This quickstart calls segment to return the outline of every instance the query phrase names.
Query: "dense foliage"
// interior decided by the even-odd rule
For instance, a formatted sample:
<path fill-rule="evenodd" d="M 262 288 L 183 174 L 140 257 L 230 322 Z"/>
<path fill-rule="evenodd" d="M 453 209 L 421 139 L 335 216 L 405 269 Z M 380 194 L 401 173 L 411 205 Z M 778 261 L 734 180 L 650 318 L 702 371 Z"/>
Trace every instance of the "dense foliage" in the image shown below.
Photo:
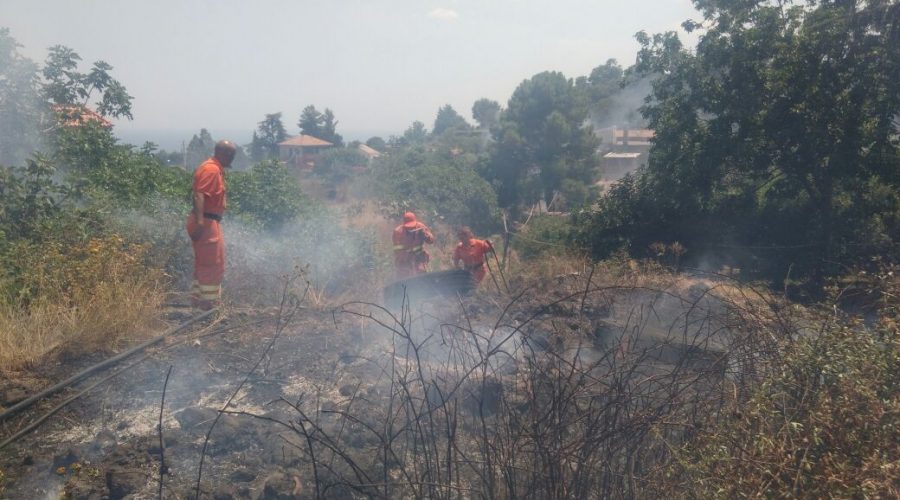
<path fill-rule="evenodd" d="M 305 211 L 311 210 L 310 201 L 304 196 L 296 179 L 281 162 L 269 160 L 254 165 L 249 172 L 228 172 L 226 181 L 228 188 L 229 216 L 234 216 L 246 223 L 268 230 L 277 229 L 289 222 Z"/>
<path fill-rule="evenodd" d="M 317 157 L 314 167 L 314 173 L 322 178 L 332 191 L 347 181 L 353 176 L 354 170 L 365 168 L 369 162 L 367 157 L 356 147 L 348 147 L 346 148 L 332 148 L 325 151 Z"/>
<path fill-rule="evenodd" d="M 542 199 L 549 203 L 562 187 L 565 180 L 571 180 L 590 185 L 596 174 L 595 151 L 599 143 L 590 126 L 585 126 L 587 111 L 573 81 L 556 72 L 543 72 L 521 83 L 510 98 L 507 108 L 500 114 L 500 122 L 494 129 L 495 142 L 491 154 L 491 159 L 483 173 L 496 187 L 500 205 L 515 212 L 522 205 L 530 205 Z"/>
<path fill-rule="evenodd" d="M 458 130 L 464 130 L 470 128 L 470 126 L 462 116 L 457 113 L 453 107 L 448 104 L 440 108 L 439 109 L 437 114 L 432 132 L 433 134 L 438 135 L 451 131 Z"/>
<path fill-rule="evenodd" d="M 674 34 L 638 35 L 642 45 L 635 72 L 653 76 L 653 95 L 643 111 L 656 135 L 648 167 L 612 191 L 596 211 L 583 218 L 582 240 L 600 258 L 624 244 L 639 252 L 654 240 L 682 241 L 694 258 L 727 261 L 766 277 L 817 276 L 841 270 L 840 266 L 892 250 L 900 232 L 900 138 L 898 132 L 900 100 L 900 6 L 895 2 L 751 2 L 697 1 L 705 22 L 686 26 L 702 31 L 696 54 L 684 49 Z"/>
<path fill-rule="evenodd" d="M 469 225 L 477 232 L 488 233 L 497 228 L 499 213 L 496 197 L 489 184 L 477 174 L 474 168 L 474 160 L 470 155 L 456 154 L 446 147 L 431 150 L 423 147 L 414 147 L 378 161 L 373 168 L 373 176 L 377 183 L 376 189 L 381 200 L 399 214 L 408 209 L 418 210 L 426 220 L 437 218 L 451 225 Z"/>
<path fill-rule="evenodd" d="M 267 159 L 278 158 L 278 144 L 287 139 L 287 133 L 282 121 L 282 114 L 280 113 L 266 114 L 265 119 L 258 123 L 257 131 L 254 132 L 252 141 L 249 147 L 251 160 L 258 162 Z"/>
<path fill-rule="evenodd" d="M 880 327 L 874 332 L 844 325 L 831 325 L 819 335 L 803 338 L 784 347 L 781 369 L 769 375 L 747 401 L 736 404 L 724 418 L 700 432 L 698 436 L 676 452 L 668 471 L 667 485 L 680 495 L 707 498 L 790 497 L 823 498 L 896 498 L 900 490 L 897 484 L 900 443 L 900 342 L 896 329 Z"/>
<path fill-rule="evenodd" d="M 299 120 L 297 124 L 301 134 L 312 136 L 329 142 L 338 147 L 343 146 L 343 137 L 335 131 L 338 123 L 334 114 L 331 110 L 327 108 L 321 113 L 316 109 L 314 105 L 309 105 L 303 109 Z"/>

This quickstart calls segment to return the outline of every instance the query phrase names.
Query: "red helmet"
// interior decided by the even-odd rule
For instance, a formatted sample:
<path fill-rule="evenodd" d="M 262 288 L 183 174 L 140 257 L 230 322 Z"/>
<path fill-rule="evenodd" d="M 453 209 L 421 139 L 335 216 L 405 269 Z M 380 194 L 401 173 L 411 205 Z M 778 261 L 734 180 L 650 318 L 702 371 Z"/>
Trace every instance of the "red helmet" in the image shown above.
<path fill-rule="evenodd" d="M 403 214 L 403 226 L 408 229 L 414 229 L 417 224 L 417 220 L 415 214 L 412 212 L 407 212 Z"/>

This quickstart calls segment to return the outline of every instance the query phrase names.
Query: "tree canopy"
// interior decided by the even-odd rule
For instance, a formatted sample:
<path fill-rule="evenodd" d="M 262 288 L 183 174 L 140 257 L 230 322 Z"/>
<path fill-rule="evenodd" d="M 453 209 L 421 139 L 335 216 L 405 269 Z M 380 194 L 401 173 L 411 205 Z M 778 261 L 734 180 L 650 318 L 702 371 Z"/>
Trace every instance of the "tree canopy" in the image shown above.
<path fill-rule="evenodd" d="M 322 114 L 316 109 L 314 105 L 309 105 L 303 109 L 298 125 L 301 134 L 309 135 L 329 142 L 339 147 L 343 145 L 343 137 L 335 131 L 338 123 L 333 112 L 327 107 Z"/>
<path fill-rule="evenodd" d="M 408 209 L 416 210 L 427 220 L 435 218 L 452 225 L 468 225 L 478 232 L 489 233 L 497 228 L 499 213 L 495 194 L 488 183 L 478 175 L 470 161 L 466 157 L 453 155 L 447 148 L 430 149 L 422 146 L 412 146 L 390 157 L 378 159 L 374 166 L 373 178 L 381 200 L 399 214 Z"/>
<path fill-rule="evenodd" d="M 112 66 L 103 61 L 96 61 L 87 73 L 79 71 L 80 55 L 72 49 L 61 45 L 51 47 L 43 67 L 20 55 L 19 50 L 20 46 L 6 28 L 0 28 L 0 163 L 15 164 L 21 163 L 28 155 L 41 147 L 43 132 L 58 130 L 60 123 L 68 121 L 74 116 L 80 118 L 86 109 L 106 117 L 125 117 L 130 119 L 132 98 L 121 83 L 111 76 Z"/>
<path fill-rule="evenodd" d="M 542 72 L 521 83 L 510 98 L 507 108 L 500 116 L 490 162 L 486 175 L 497 185 L 501 206 L 513 208 L 538 201 L 541 197 L 549 203 L 563 185 L 564 180 L 571 179 L 587 184 L 591 183 L 596 165 L 595 152 L 598 142 L 590 126 L 586 125 L 587 112 L 572 81 L 559 72 Z"/>
<path fill-rule="evenodd" d="M 404 133 L 402 138 L 409 143 L 416 144 L 422 144 L 428 137 L 428 132 L 423 122 L 418 121 L 414 121 L 407 129 Z"/>
<path fill-rule="evenodd" d="M 681 241 L 696 254 L 727 254 L 771 276 L 820 274 L 838 263 L 878 252 L 892 245 L 900 234 L 900 147 L 897 118 L 900 114 L 900 8 L 896 2 L 740 2 L 709 0 L 695 2 L 705 17 L 703 24 L 685 23 L 687 28 L 700 30 L 701 38 L 695 54 L 684 49 L 674 33 L 637 36 L 642 46 L 635 71 L 653 76 L 653 97 L 642 110 L 656 134 L 647 169 L 616 192 L 594 219 L 591 244 L 608 252 L 612 242 L 624 240 L 639 248 L 656 240 Z"/>
<path fill-rule="evenodd" d="M 282 121 L 282 113 L 266 114 L 264 120 L 258 123 L 257 131 L 253 135 L 253 139 L 250 146 L 250 156 L 255 161 L 278 157 L 278 144 L 287 139 L 287 134 Z"/>
<path fill-rule="evenodd" d="M 495 125 L 499 116 L 501 108 L 498 102 L 485 98 L 481 98 L 474 103 L 472 109 L 472 114 L 473 118 L 478 124 L 479 128 L 488 129 Z"/>
<path fill-rule="evenodd" d="M 470 128 L 470 126 L 461 115 L 459 115 L 451 105 L 448 104 L 438 109 L 432 133 L 435 135 L 440 135 L 447 131 L 456 130 L 466 130 Z"/>

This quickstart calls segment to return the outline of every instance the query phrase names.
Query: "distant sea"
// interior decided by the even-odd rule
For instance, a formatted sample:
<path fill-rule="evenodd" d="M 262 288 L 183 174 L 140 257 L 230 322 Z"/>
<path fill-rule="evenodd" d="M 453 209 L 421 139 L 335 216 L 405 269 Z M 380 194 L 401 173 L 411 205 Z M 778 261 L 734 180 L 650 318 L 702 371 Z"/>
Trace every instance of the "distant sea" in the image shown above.
<path fill-rule="evenodd" d="M 186 147 L 193 136 L 200 133 L 200 129 L 132 129 L 117 127 L 113 130 L 121 142 L 134 145 L 140 146 L 149 141 L 157 144 L 159 149 L 170 151 L 181 151 L 182 143 Z M 208 128 L 209 131 L 214 140 L 229 139 L 242 146 L 248 145 L 252 139 L 253 129 L 220 129 Z M 378 136 L 387 139 L 392 132 L 360 131 L 344 131 L 339 129 L 338 132 L 342 134 L 345 143 L 353 140 L 366 141 L 369 137 Z"/>
<path fill-rule="evenodd" d="M 127 129 L 118 127 L 113 130 L 121 142 L 139 146 L 149 141 L 155 143 L 161 149 L 169 151 L 181 151 L 183 142 L 185 148 L 194 135 L 199 135 L 200 130 L 178 129 Z M 252 138 L 253 130 L 219 129 L 208 129 L 214 140 L 229 139 L 240 145 L 249 144 Z"/>

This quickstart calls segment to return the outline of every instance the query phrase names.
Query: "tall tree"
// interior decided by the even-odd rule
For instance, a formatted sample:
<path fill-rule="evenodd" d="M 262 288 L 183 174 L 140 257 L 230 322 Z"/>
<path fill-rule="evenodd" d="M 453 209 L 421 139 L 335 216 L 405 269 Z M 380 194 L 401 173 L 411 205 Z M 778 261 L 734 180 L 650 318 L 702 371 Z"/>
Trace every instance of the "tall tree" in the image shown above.
<path fill-rule="evenodd" d="M 322 134 L 323 115 L 316 109 L 314 105 L 309 105 L 303 109 L 298 124 L 301 134 L 308 135 L 319 138 Z"/>
<path fill-rule="evenodd" d="M 576 86 L 581 94 L 588 109 L 591 120 L 601 126 L 620 126 L 637 125 L 641 120 L 638 108 L 643 104 L 643 98 L 648 94 L 650 89 L 646 85 L 640 86 L 644 93 L 633 98 L 628 98 L 634 89 L 629 88 L 627 93 L 623 88 L 625 82 L 625 72 L 615 59 L 608 59 L 605 63 L 594 68 L 588 77 L 582 77 L 576 80 Z M 623 95 L 623 91 L 629 95 Z"/>
<path fill-rule="evenodd" d="M 40 117 L 47 107 L 41 96 L 38 65 L 18 52 L 20 46 L 6 28 L 0 28 L 0 164 L 11 165 L 18 165 L 40 146 Z"/>
<path fill-rule="evenodd" d="M 195 167 L 201 162 L 213 154 L 215 143 L 216 142 L 206 128 L 201 128 L 199 135 L 193 135 L 186 148 L 186 156 L 185 161 L 189 169 Z"/>
<path fill-rule="evenodd" d="M 461 131 L 470 129 L 470 126 L 461 115 L 459 115 L 451 105 L 447 104 L 439 109 L 435 121 L 432 133 L 435 135 L 440 135 L 449 130 L 454 130 Z"/>
<path fill-rule="evenodd" d="M 501 108 L 498 102 L 485 98 L 481 98 L 474 103 L 472 109 L 472 115 L 475 120 L 481 129 L 489 129 L 497 123 Z"/>
<path fill-rule="evenodd" d="M 377 151 L 382 152 L 386 151 L 387 147 L 386 141 L 382 138 L 378 136 L 372 136 L 364 143 L 368 146 L 376 150 Z"/>
<path fill-rule="evenodd" d="M 321 129 L 321 139 L 325 140 L 332 143 L 337 147 L 343 147 L 343 137 L 335 131 L 338 123 L 333 112 L 328 108 L 326 108 L 322 116 Z"/>
<path fill-rule="evenodd" d="M 33 152 L 41 142 L 44 132 L 57 130 L 56 124 L 68 121 L 67 115 L 56 121 L 55 114 L 70 114 L 81 117 L 83 107 L 89 106 L 102 116 L 131 118 L 131 97 L 120 82 L 111 76 L 112 66 L 102 61 L 97 61 L 86 74 L 79 71 L 80 56 L 72 49 L 59 45 L 51 47 L 43 68 L 20 55 L 18 50 L 20 46 L 10 34 L 8 29 L 2 28 L 0 32 L 0 162 L 18 163 Z M 55 122 L 47 122 L 43 117 L 49 117 Z"/>
<path fill-rule="evenodd" d="M 418 121 L 414 121 L 403 134 L 403 139 L 409 143 L 416 144 L 422 143 L 426 141 L 428 132 L 423 122 Z"/>
<path fill-rule="evenodd" d="M 573 82 L 557 72 L 544 72 L 522 82 L 512 95 L 498 125 L 498 131 L 486 175 L 497 184 L 501 203 L 508 208 L 515 208 L 522 203 L 534 203 L 541 195 L 548 203 L 567 178 L 584 184 L 592 181 L 596 164 L 595 153 L 598 142 L 590 126 L 585 125 L 586 111 L 580 100 Z"/>
<path fill-rule="evenodd" d="M 50 102 L 57 105 L 68 106 L 78 105 L 80 106 L 95 105 L 97 112 L 104 116 L 132 118 L 131 109 L 132 98 L 121 83 L 108 73 L 114 68 L 103 61 L 96 61 L 88 73 L 78 72 L 78 63 L 82 58 L 73 50 L 65 46 L 57 45 L 50 48 L 48 56 L 42 72 L 46 81 L 43 90 Z"/>
<path fill-rule="evenodd" d="M 260 161 L 271 158 L 277 158 L 278 154 L 278 144 L 287 138 L 287 134 L 282 121 L 282 113 L 266 114 L 264 120 L 258 123 L 257 131 L 254 133 L 250 148 L 252 161 Z"/>
<path fill-rule="evenodd" d="M 751 263 L 771 276 L 810 274 L 819 277 L 834 262 L 843 262 L 895 243 L 900 235 L 900 143 L 897 119 L 900 109 L 900 3 L 887 1 L 805 1 L 765 2 L 707 0 L 694 2 L 705 18 L 702 24 L 686 23 L 687 29 L 700 29 L 701 37 L 695 53 L 684 50 L 675 34 L 639 35 L 638 71 L 655 76 L 653 98 L 643 110 L 656 134 L 647 169 L 619 206 L 642 206 L 640 213 L 622 212 L 620 234 L 639 248 L 652 241 L 679 240 L 699 255 L 724 245 L 741 247 Z M 597 235 L 618 224 L 598 215 Z"/>

